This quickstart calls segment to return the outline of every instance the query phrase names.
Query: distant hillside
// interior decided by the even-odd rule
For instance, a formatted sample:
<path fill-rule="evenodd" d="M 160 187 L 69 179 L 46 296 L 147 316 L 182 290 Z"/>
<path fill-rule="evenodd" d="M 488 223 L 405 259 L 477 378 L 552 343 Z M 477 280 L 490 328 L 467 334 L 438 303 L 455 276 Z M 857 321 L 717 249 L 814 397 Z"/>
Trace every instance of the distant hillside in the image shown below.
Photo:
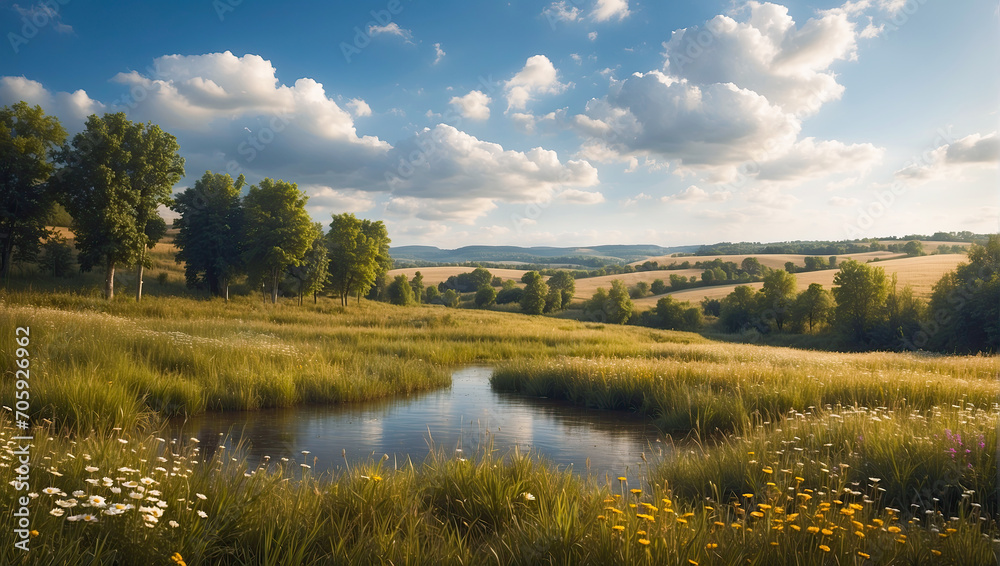
<path fill-rule="evenodd" d="M 536 264 L 574 264 L 592 265 L 596 262 L 583 260 L 599 260 L 596 264 L 617 263 L 626 263 L 654 256 L 661 256 L 680 252 L 691 253 L 700 246 L 665 247 L 653 245 L 605 245 L 589 247 L 535 247 L 499 246 L 467 246 L 452 250 L 444 250 L 436 247 L 415 245 L 394 247 L 390 249 L 390 256 L 399 262 L 423 262 L 446 263 L 485 262 L 501 263 L 509 262 Z"/>

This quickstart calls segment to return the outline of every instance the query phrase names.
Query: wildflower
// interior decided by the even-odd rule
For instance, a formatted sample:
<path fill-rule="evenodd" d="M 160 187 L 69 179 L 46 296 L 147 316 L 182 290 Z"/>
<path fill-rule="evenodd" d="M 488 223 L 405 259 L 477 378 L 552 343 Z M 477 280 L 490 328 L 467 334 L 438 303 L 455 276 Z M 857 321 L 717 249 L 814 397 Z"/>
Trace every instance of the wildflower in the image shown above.
<path fill-rule="evenodd" d="M 65 510 L 61 508 L 54 508 L 48 512 L 52 515 L 58 517 L 62 516 L 65 512 Z"/>
<path fill-rule="evenodd" d="M 830 536 L 833 534 L 833 531 L 829 529 L 822 529 L 821 532 L 823 535 Z"/>
<path fill-rule="evenodd" d="M 202 510 L 198 510 L 197 513 L 201 518 L 207 518 L 207 513 Z"/>
<path fill-rule="evenodd" d="M 615 525 L 611 528 L 614 530 L 619 531 L 624 531 L 625 527 L 622 525 Z"/>
<path fill-rule="evenodd" d="M 638 495 L 641 494 L 642 490 L 640 489 L 634 488 L 629 491 L 634 495 Z"/>
<path fill-rule="evenodd" d="M 95 495 L 88 497 L 88 502 L 91 506 L 98 507 L 103 507 L 106 505 L 105 500 L 103 497 Z"/>
<path fill-rule="evenodd" d="M 619 476 L 617 479 L 622 482 L 628 481 L 626 480 L 628 479 L 624 476 Z"/>
<path fill-rule="evenodd" d="M 100 470 L 99 469 L 98 467 L 91 466 L 87 466 L 84 468 L 86 472 L 92 473 Z"/>
<path fill-rule="evenodd" d="M 858 550 L 857 555 L 865 559 L 870 559 L 870 555 L 866 553 L 859 551 Z"/>
<path fill-rule="evenodd" d="M 938 550 L 934 549 L 932 549 L 931 552 L 934 556 L 941 556 L 942 554 L 942 552 Z"/>
<path fill-rule="evenodd" d="M 901 532 L 900 528 L 896 526 L 891 526 L 887 529 L 889 533 L 893 533 L 893 534 Z"/>
<path fill-rule="evenodd" d="M 47 487 L 41 491 L 47 495 L 52 495 L 57 494 L 61 491 L 58 488 L 54 487 Z"/>
<path fill-rule="evenodd" d="M 826 545 L 821 545 L 820 544 L 819 549 L 825 552 L 830 552 L 830 547 Z"/>
<path fill-rule="evenodd" d="M 35 537 L 39 536 L 39 531 L 35 530 L 31 530 L 29 533 L 31 537 Z"/>
<path fill-rule="evenodd" d="M 535 501 L 536 497 L 532 494 L 528 492 L 524 492 L 520 495 L 527 501 Z"/>
<path fill-rule="evenodd" d="M 641 538 L 639 540 L 638 538 L 638 543 L 644 545 L 644 546 L 648 546 L 650 543 L 649 539 Z"/>
<path fill-rule="evenodd" d="M 179 527 L 179 523 L 177 521 L 171 520 L 168 523 L 169 526 L 173 528 L 175 528 Z"/>

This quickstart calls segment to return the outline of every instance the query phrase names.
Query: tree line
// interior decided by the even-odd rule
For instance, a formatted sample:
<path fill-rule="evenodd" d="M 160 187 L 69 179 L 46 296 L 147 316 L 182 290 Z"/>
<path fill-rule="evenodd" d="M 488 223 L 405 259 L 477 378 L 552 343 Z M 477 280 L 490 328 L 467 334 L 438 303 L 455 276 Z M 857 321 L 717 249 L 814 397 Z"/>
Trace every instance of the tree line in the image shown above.
<path fill-rule="evenodd" d="M 234 181 L 228 174 L 206 172 L 194 185 L 173 198 L 172 187 L 186 174 L 176 138 L 152 123 L 133 123 L 122 113 L 89 116 L 82 131 L 67 141 L 67 133 L 57 119 L 24 102 L 0 109 L 0 276 L 7 280 L 13 263 L 39 262 L 57 272 L 66 269 L 71 253 L 62 239 L 48 230 L 45 224 L 58 204 L 70 215 L 80 270 L 104 270 L 104 297 L 113 298 L 116 269 L 137 268 L 136 299 L 142 299 L 143 269 L 150 264 L 148 251 L 167 234 L 166 223 L 159 213 L 160 206 L 177 211 L 176 261 L 185 264 L 186 286 L 227 298 L 233 281 L 245 278 L 251 288 L 260 288 L 264 297 L 275 303 L 282 289 L 296 291 L 300 302 L 304 296 L 330 290 L 345 304 L 352 295 L 363 296 L 391 266 L 388 231 L 382 222 L 359 219 L 352 214 L 334 214 L 327 233 L 311 219 L 305 208 L 308 197 L 294 183 L 266 178 L 249 188 L 243 175 Z"/>

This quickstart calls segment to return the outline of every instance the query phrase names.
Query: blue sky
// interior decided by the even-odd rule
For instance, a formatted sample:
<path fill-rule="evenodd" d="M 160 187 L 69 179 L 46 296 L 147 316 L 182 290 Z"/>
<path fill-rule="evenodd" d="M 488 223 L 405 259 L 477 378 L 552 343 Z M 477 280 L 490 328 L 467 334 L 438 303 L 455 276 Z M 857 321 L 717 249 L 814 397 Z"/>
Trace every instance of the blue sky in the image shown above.
<path fill-rule="evenodd" d="M 565 245 L 640 243 L 675 245 L 729 241 L 836 239 L 946 230 L 1000 231 L 998 108 L 1000 53 L 997 3 L 930 0 L 857 0 L 845 2 L 789 2 L 606 0 L 479 2 L 409 0 L 321 3 L 238 0 L 133 3 L 75 0 L 0 2 L 0 104 L 39 103 L 75 133 L 90 113 L 125 111 L 134 120 L 155 122 L 179 138 L 188 173 L 176 190 L 190 186 L 206 170 L 244 172 L 252 183 L 267 176 L 293 181 L 310 194 L 309 211 L 321 223 L 343 210 L 386 221 L 395 244 L 426 244 L 449 248 L 470 244 Z"/>

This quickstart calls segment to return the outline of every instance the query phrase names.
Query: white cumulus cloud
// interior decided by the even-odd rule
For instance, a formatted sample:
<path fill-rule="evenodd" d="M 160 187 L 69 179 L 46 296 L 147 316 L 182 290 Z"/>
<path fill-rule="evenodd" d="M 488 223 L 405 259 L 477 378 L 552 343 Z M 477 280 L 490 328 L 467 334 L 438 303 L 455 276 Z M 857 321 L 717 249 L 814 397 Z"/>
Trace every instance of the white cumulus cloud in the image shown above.
<path fill-rule="evenodd" d="M 508 81 L 504 85 L 504 91 L 508 104 L 508 110 L 523 110 L 529 102 L 539 95 L 552 94 L 558 94 L 566 90 L 570 85 L 561 83 L 558 78 L 558 71 L 547 57 L 543 55 L 536 55 L 527 59 L 523 68 Z"/>
<path fill-rule="evenodd" d="M 630 14 L 628 0 L 597 0 L 593 10 L 590 15 L 595 21 L 602 22 L 614 19 L 622 20 Z"/>
<path fill-rule="evenodd" d="M 482 121 L 487 120 L 490 116 L 490 111 L 489 104 L 493 101 L 488 95 L 478 90 L 474 90 L 461 97 L 452 97 L 449 103 L 465 118 L 476 121 Z"/>

